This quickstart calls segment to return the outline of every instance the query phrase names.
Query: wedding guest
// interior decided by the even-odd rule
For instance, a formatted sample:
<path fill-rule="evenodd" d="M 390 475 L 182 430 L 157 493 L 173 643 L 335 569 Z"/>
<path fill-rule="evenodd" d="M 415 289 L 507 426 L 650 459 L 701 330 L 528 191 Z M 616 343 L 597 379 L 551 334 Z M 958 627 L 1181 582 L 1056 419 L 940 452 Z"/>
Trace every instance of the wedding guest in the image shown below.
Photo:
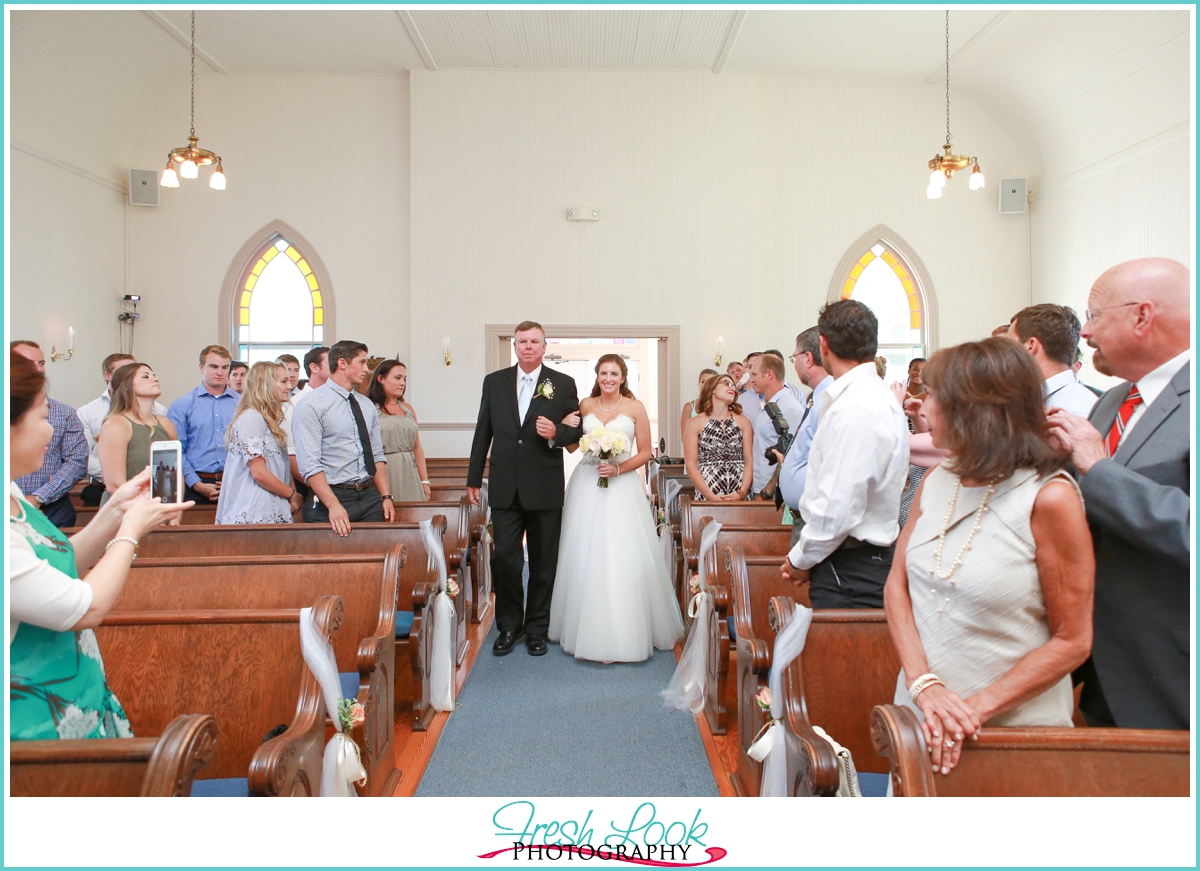
<path fill-rule="evenodd" d="M 297 406 L 302 398 L 307 396 L 326 382 L 329 378 L 329 366 L 328 357 L 330 349 L 322 346 L 314 348 L 305 354 L 303 363 L 305 371 L 308 375 L 308 381 L 293 399 L 293 404 Z"/>
<path fill-rule="evenodd" d="M 753 424 L 762 405 L 761 397 L 754 390 L 751 383 L 751 373 L 753 366 L 753 362 L 757 357 L 761 356 L 761 352 L 751 352 L 743 362 L 743 373 L 737 384 L 739 391 L 738 402 Z"/>
<path fill-rule="evenodd" d="M 23 492 L 29 494 L 32 502 L 59 528 L 72 527 L 75 523 L 77 514 L 70 498 L 70 490 L 87 472 L 87 444 L 76 409 L 48 397 L 48 417 L 54 434 L 40 467 L 16 482 Z M 31 340 L 17 340 L 10 343 L 10 350 L 29 360 L 44 374 L 45 370 L 45 357 L 39 346 Z"/>
<path fill-rule="evenodd" d="M 186 498 L 202 505 L 218 501 L 226 455 L 225 434 L 240 397 L 228 385 L 228 374 L 231 362 L 230 351 L 219 345 L 211 345 L 204 348 L 199 355 L 202 384 L 173 402 L 166 415 L 172 422 L 182 445 Z"/>
<path fill-rule="evenodd" d="M 290 523 L 301 506 L 302 498 L 292 485 L 288 467 L 287 438 L 282 428 L 283 408 L 287 403 L 290 375 L 282 364 L 262 361 L 250 368 L 242 395 L 227 434 L 228 452 L 215 522 L 222 524 Z"/>
<path fill-rule="evenodd" d="M 787 379 L 786 374 L 785 358 L 781 351 L 776 349 L 768 349 L 762 353 L 771 355 L 775 357 L 779 360 L 785 374 L 782 382 L 784 387 L 801 406 L 803 407 L 807 400 L 805 392 L 799 387 L 790 383 Z"/>
<path fill-rule="evenodd" d="M 825 391 L 834 383 L 833 377 L 823 365 L 820 347 L 819 329 L 814 326 L 797 335 L 794 353 L 791 358 L 799 380 L 812 391 L 804 403 L 805 410 L 795 439 L 786 455 L 776 458 L 781 463 L 779 481 L 780 492 L 792 515 L 793 531 L 790 546 L 795 546 L 805 522 L 799 512 L 799 503 L 804 491 L 812 442 L 818 428 L 820 416 L 820 400 Z"/>
<path fill-rule="evenodd" d="M 406 365 L 395 359 L 388 359 L 379 364 L 372 376 L 367 396 L 378 407 L 384 454 L 387 461 L 387 474 L 393 497 L 400 502 L 429 501 L 431 493 L 424 452 L 420 441 L 417 418 L 411 405 L 404 401 L 407 382 Z"/>
<path fill-rule="evenodd" d="M 884 586 L 899 531 L 899 505 L 908 469 L 908 432 L 900 405 L 877 375 L 874 359 L 877 352 L 878 321 L 869 308 L 856 300 L 844 299 L 825 306 L 818 318 L 822 364 L 836 379 L 822 397 L 821 420 L 810 450 L 805 489 L 799 507 L 805 522 L 800 538 L 781 567 L 782 574 L 798 584 L 811 583 L 810 598 L 814 608 L 882 608 Z"/>
<path fill-rule="evenodd" d="M 380 431 L 378 411 L 357 389 L 368 375 L 367 345 L 344 339 L 332 345 L 328 354 L 330 379 L 303 400 L 296 410 L 293 433 L 299 467 L 313 493 L 312 499 L 306 499 L 302 511 L 305 522 L 329 523 L 335 532 L 343 536 L 350 535 L 352 522 L 391 522 L 394 513 Z"/>
<path fill-rule="evenodd" d="M 1193 439 L 1190 405 L 1191 275 L 1186 267 L 1170 259 L 1150 258 L 1123 263 L 1100 275 L 1091 289 L 1082 336 L 1094 350 L 1093 364 L 1098 372 L 1124 380 L 1097 403 L 1088 420 L 1062 410 L 1052 413 L 1050 421 L 1070 451 L 1094 538 L 1097 568 L 1094 640 L 1091 658 L 1076 676 L 1084 682 L 1079 706 L 1090 725 L 1164 729 L 1191 728 L 1190 625 L 1192 600 L 1190 485 Z"/>
<path fill-rule="evenodd" d="M 93 630 L 104 619 L 121 591 L 141 538 L 168 520 L 177 519 L 188 503 L 165 503 L 148 500 L 149 470 L 144 471 L 118 489 L 87 526 L 68 539 L 20 492 L 15 479 L 39 471 L 55 432 L 49 421 L 44 375 L 30 359 L 10 350 L 9 390 L 11 399 L 9 431 L 10 485 L 8 549 L 10 565 L 6 594 L 10 609 L 10 690 L 8 716 L 11 740 L 132 737 L 127 718 L 105 679 L 101 656 Z M 77 568 L 90 569 L 85 580 L 79 580 Z"/>
<path fill-rule="evenodd" d="M 728 364 L 726 373 L 732 378 L 737 389 L 740 393 L 741 387 L 741 383 L 745 369 L 741 361 L 735 360 Z"/>
<path fill-rule="evenodd" d="M 684 430 L 684 455 L 687 473 L 695 487 L 699 498 L 710 501 L 735 501 L 747 498 L 753 479 L 752 457 L 753 429 L 737 401 L 736 380 L 729 374 L 710 377 L 701 390 L 697 403 L 697 416 L 689 420 Z"/>
<path fill-rule="evenodd" d="M 698 400 L 690 400 L 685 403 L 681 412 L 680 425 L 681 437 L 689 420 L 695 418 L 698 413 L 697 406 Z M 718 374 L 714 369 L 706 368 L 699 373 L 697 394 L 702 391 L 709 378 Z"/>
<path fill-rule="evenodd" d="M 106 492 L 101 505 L 122 485 L 150 465 L 152 442 L 175 440 L 177 435 L 171 419 L 155 411 L 156 400 L 163 393 L 158 378 L 147 363 L 132 362 L 115 370 L 110 385 L 111 392 L 110 409 L 101 428 L 98 440 L 98 451 Z"/>
<path fill-rule="evenodd" d="M 1039 304 L 1023 309 L 1013 317 L 1007 336 L 1022 345 L 1033 358 L 1042 374 L 1046 408 L 1060 408 L 1086 418 L 1098 398 L 1075 379 L 1074 363 L 1079 350 L 1081 326 L 1074 311 L 1068 307 L 1051 304 Z"/>
<path fill-rule="evenodd" d="M 894 701 L 918 711 L 934 767 L 945 774 L 957 763 L 964 741 L 985 726 L 1072 726 L 1073 699 L 1070 672 L 1086 659 L 1091 645 L 1094 563 L 1090 536 L 1078 487 L 1063 469 L 1066 456 L 1050 437 L 1041 400 L 1041 376 L 1031 358 L 1006 338 L 996 337 L 943 350 L 931 358 L 925 371 L 928 394 L 921 409 L 937 446 L 949 450 L 951 458 L 926 474 L 898 545 L 885 591 L 886 619 L 902 663 Z"/>
<path fill-rule="evenodd" d="M 911 359 L 907 369 L 908 378 L 905 387 L 905 399 L 924 399 L 926 389 L 921 376 L 927 359 L 919 357 Z"/>
<path fill-rule="evenodd" d="M 111 399 L 111 381 L 113 373 L 118 369 L 136 360 L 131 354 L 115 353 L 107 356 L 102 362 L 102 373 L 106 386 L 104 392 L 96 399 L 79 408 L 77 414 L 83 426 L 84 434 L 89 446 L 88 471 L 89 481 L 80 494 L 83 505 L 98 506 L 105 491 L 99 456 L 98 439 L 103 422 L 109 411 Z M 166 407 L 155 401 L 153 408 L 154 414 L 166 416 Z"/>
<path fill-rule="evenodd" d="M 751 387 L 764 401 L 754 420 L 753 456 L 753 496 L 760 496 L 774 476 L 773 461 L 768 459 L 768 451 L 778 443 L 779 437 L 766 407 L 766 403 L 774 403 L 787 421 L 790 433 L 795 433 L 804 414 L 804 408 L 784 386 L 784 367 L 782 358 L 772 353 L 764 353 L 755 357 L 751 370 Z"/>
<path fill-rule="evenodd" d="M 229 385 L 232 390 L 240 395 L 243 391 L 245 379 L 249 368 L 247 363 L 239 360 L 232 360 L 230 366 L 228 380 Z"/>
<path fill-rule="evenodd" d="M 300 360 L 291 354 L 285 353 L 276 358 L 276 362 L 284 365 L 289 377 L 289 398 L 296 396 L 296 385 L 298 381 L 300 373 Z"/>

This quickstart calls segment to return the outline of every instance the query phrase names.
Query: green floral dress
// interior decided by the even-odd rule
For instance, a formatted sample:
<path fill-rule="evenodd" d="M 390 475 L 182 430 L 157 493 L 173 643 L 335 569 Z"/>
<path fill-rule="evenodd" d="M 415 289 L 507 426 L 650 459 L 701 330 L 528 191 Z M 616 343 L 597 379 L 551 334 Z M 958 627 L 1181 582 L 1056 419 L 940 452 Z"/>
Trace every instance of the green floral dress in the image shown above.
<path fill-rule="evenodd" d="M 10 644 L 10 739 L 18 740 L 133 737 L 126 714 L 107 683 L 95 634 L 91 629 L 60 632 L 22 622 Z M 47 561 L 51 567 L 73 578 L 78 578 L 72 545 L 52 523 L 26 502 L 20 500 L 20 517 L 10 517 L 10 524 L 28 540 L 38 557 Z"/>

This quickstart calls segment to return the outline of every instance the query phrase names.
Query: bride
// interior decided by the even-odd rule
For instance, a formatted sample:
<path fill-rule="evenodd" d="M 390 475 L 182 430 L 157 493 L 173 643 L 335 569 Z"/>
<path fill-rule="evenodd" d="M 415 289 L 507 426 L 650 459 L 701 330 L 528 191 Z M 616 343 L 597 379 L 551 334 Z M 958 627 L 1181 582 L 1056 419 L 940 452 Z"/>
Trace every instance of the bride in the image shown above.
<path fill-rule="evenodd" d="M 571 477 L 566 490 L 556 578 L 551 606 L 549 637 L 577 658 L 604 662 L 644 660 L 652 656 L 655 648 L 669 651 L 685 632 L 640 476 L 634 473 L 650 459 L 650 429 L 647 411 L 626 386 L 627 367 L 619 354 L 601 356 L 596 367 L 597 379 L 591 395 L 580 403 L 583 431 L 587 435 L 601 427 L 622 432 L 638 452 L 618 454 L 605 461 L 586 455 Z M 579 425 L 578 415 L 571 415 L 564 423 Z M 601 477 L 609 479 L 607 489 L 597 486 Z"/>

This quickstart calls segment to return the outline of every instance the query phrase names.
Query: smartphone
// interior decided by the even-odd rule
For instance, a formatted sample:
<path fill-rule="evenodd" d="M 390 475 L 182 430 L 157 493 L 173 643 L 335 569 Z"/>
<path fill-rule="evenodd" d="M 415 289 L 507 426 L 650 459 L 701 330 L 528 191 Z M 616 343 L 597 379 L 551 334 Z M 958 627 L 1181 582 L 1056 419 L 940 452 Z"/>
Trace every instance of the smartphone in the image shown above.
<path fill-rule="evenodd" d="M 182 502 L 184 489 L 182 466 L 182 452 L 181 443 L 176 440 L 152 442 L 150 450 L 151 485 L 151 498 L 163 502 Z"/>

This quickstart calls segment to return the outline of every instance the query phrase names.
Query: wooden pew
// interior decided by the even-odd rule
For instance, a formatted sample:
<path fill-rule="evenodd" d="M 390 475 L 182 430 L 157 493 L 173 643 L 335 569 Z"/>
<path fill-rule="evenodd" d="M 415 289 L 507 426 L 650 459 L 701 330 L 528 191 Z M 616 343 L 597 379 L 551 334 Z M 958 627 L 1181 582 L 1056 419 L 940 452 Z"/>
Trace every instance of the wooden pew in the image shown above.
<path fill-rule="evenodd" d="M 216 503 L 215 504 L 196 505 L 182 513 L 180 522 L 184 525 L 214 525 L 217 507 Z M 79 528 L 87 525 L 92 520 L 99 509 L 99 506 L 83 506 L 81 502 L 76 508 L 77 517 L 76 524 L 76 529 L 70 530 L 71 534 Z"/>
<path fill-rule="evenodd" d="M 461 571 L 460 587 L 464 590 L 466 612 L 471 623 L 479 624 L 490 606 L 491 582 L 490 552 L 485 553 L 485 518 L 482 510 L 475 508 L 464 495 L 458 502 L 395 502 L 395 523 L 414 523 L 440 514 L 449 519 L 450 534 L 446 538 L 448 566 L 450 549 L 466 555 L 466 561 Z"/>
<path fill-rule="evenodd" d="M 887 762 L 876 754 L 870 725 L 872 709 L 893 699 L 900 663 L 882 610 L 866 609 L 846 610 L 815 610 L 804 649 L 783 675 L 783 697 L 789 745 L 800 757 L 788 765 L 798 773 L 789 785 L 789 794 L 832 796 L 839 789 L 836 758 L 830 746 L 813 731 L 813 725 L 819 726 L 850 752 L 861 779 L 864 774 L 887 774 Z M 771 600 L 771 610 L 780 629 L 792 619 L 796 603 L 787 594 Z"/>
<path fill-rule="evenodd" d="M 979 740 L 967 740 L 957 766 L 947 775 L 934 774 L 918 717 L 907 707 L 886 704 L 875 707 L 870 718 L 875 749 L 889 761 L 894 794 L 900 796 L 1188 796 L 1190 791 L 1190 736 L 1188 731 L 1095 728 L 995 727 L 981 729 Z"/>
<path fill-rule="evenodd" d="M 404 545 L 395 544 L 386 553 L 330 554 L 294 552 L 286 556 L 215 556 L 137 559 L 112 612 L 120 614 L 166 610 L 206 610 L 240 608 L 271 609 L 299 608 L 323 594 L 337 595 L 343 603 L 342 631 L 333 640 L 339 673 L 346 675 L 343 694 L 357 697 L 366 710 L 366 722 L 354 732 L 368 776 L 367 795 L 390 795 L 397 777 L 394 742 L 395 620 L 398 581 L 405 559 Z M 249 539 L 271 537 L 271 533 L 233 532 Z"/>
<path fill-rule="evenodd" d="M 681 553 L 680 513 L 679 509 L 683 496 L 694 496 L 695 489 L 687 475 L 683 465 L 661 464 L 656 466 L 652 473 L 648 472 L 651 508 L 657 525 L 666 524 L 670 531 L 671 539 L 671 563 L 668 567 L 669 573 L 681 602 L 685 599 L 687 592 L 686 579 L 680 565 Z M 673 479 L 683 485 L 678 497 L 669 504 L 665 504 L 666 482 Z M 687 620 L 685 609 L 684 619 Z"/>
<path fill-rule="evenodd" d="M 269 796 L 319 796 L 327 720 L 324 700 L 317 680 L 304 663 L 300 644 L 299 609 L 164 610 L 110 613 L 96 632 L 104 657 L 107 680 L 128 714 L 134 734 L 160 735 L 182 711 L 208 710 L 216 721 L 220 739 L 198 785 L 210 780 L 247 778 L 246 785 L 230 784 L 245 794 Z M 337 596 L 320 596 L 312 606 L 316 625 L 328 638 L 334 636 L 343 619 L 342 601 Z M 264 743 L 263 737 L 279 724 L 287 730 Z"/>
<path fill-rule="evenodd" d="M 9 793 L 13 796 L 136 796 L 185 797 L 189 795 L 195 775 L 212 760 L 218 741 L 216 720 L 211 715 L 183 714 L 171 721 L 159 737 L 145 737 L 102 739 L 11 741 Z"/>
<path fill-rule="evenodd" d="M 686 616 L 686 604 L 690 597 L 688 580 L 698 571 L 698 558 L 702 521 L 703 517 L 709 517 L 725 526 L 765 527 L 773 525 L 781 525 L 782 512 L 776 509 L 773 503 L 764 501 L 712 502 L 697 499 L 691 494 L 684 494 L 679 497 L 680 540 L 681 556 L 679 576 L 675 578 L 676 587 L 680 594 L 680 603 Z"/>

